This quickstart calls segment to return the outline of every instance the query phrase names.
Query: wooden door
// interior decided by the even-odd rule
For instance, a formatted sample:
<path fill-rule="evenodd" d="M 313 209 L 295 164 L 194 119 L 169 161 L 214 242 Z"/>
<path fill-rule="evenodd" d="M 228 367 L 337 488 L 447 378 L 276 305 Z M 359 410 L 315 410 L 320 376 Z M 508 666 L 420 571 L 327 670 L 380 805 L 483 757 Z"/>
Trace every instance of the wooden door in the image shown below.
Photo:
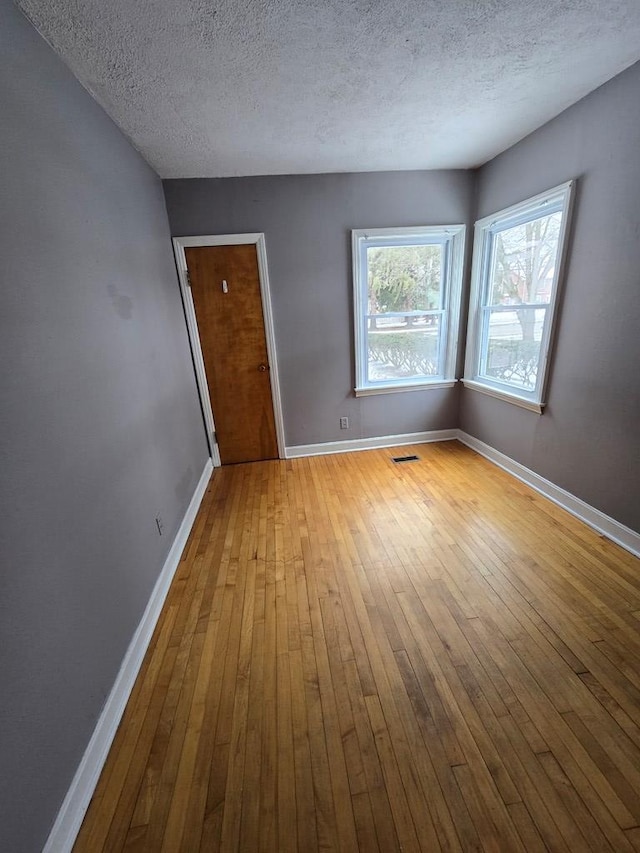
<path fill-rule="evenodd" d="M 264 324 L 256 246 L 252 244 L 184 248 L 215 426 L 216 438 L 223 464 L 278 458 L 278 454 L 269 365 Z"/>

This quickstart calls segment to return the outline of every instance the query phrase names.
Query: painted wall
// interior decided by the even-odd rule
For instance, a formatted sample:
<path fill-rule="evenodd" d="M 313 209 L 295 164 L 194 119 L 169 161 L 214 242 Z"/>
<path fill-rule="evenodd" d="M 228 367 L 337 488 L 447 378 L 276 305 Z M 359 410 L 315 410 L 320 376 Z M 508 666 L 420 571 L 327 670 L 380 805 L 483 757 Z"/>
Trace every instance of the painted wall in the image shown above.
<path fill-rule="evenodd" d="M 546 408 L 542 417 L 466 388 L 461 395 L 461 428 L 633 529 L 640 530 L 640 104 L 640 63 L 606 84 L 479 170 L 477 217 L 483 217 L 569 179 L 578 178 L 572 240 Z"/>
<path fill-rule="evenodd" d="M 31 853 L 42 848 L 85 749 L 208 456 L 176 278 L 160 181 L 10 2 L 0 3 L 0 240 L 3 263 L 0 320 L 0 461 L 0 850 Z M 166 533 L 159 537 L 154 519 L 161 513 Z"/>
<path fill-rule="evenodd" d="M 265 232 L 287 446 L 456 427 L 459 388 L 397 393 L 361 398 L 354 397 L 355 372 L 353 353 L 353 330 L 351 254 L 351 228 L 465 223 L 470 213 L 474 186 L 473 173 L 463 171 L 338 174 L 164 181 L 164 188 L 173 236 L 255 232 Z M 349 416 L 350 430 L 339 430 L 339 417 Z"/>

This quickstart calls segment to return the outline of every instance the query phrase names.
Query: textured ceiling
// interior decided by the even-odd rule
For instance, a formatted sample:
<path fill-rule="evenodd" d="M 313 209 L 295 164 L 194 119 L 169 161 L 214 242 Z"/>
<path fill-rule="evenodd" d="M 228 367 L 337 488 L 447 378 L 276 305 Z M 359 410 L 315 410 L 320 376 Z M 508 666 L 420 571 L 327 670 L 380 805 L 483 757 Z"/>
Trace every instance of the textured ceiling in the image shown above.
<path fill-rule="evenodd" d="M 190 177 L 468 167 L 477 167 L 640 58 L 640 0 L 315 0 L 24 0 L 18 0 L 24 12 L 162 177 Z"/>

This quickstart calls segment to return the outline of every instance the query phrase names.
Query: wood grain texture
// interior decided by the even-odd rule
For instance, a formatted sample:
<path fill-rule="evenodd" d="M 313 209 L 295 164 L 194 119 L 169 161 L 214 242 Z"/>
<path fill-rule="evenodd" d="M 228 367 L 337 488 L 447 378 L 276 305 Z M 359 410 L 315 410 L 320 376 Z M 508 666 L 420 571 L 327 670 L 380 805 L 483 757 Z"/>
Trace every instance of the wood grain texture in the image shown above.
<path fill-rule="evenodd" d="M 401 449 L 421 457 L 417 463 L 394 465 L 391 450 L 239 465 L 217 471 L 207 493 L 120 728 L 76 844 L 76 853 L 107 851 L 416 851 L 631 851 L 640 849 L 640 562 L 463 445 L 449 442 Z"/>
<path fill-rule="evenodd" d="M 278 458 L 278 452 L 256 245 L 241 245 L 193 247 L 186 248 L 185 253 L 216 432 L 216 437 L 222 462 L 226 464 Z M 227 286 L 227 292 L 223 292 L 223 280 Z"/>

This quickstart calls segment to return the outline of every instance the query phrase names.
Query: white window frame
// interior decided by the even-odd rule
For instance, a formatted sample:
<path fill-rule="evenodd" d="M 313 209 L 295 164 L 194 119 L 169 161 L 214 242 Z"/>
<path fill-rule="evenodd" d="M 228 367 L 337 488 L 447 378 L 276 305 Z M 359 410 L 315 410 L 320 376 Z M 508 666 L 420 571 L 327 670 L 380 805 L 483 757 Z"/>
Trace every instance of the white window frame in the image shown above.
<path fill-rule="evenodd" d="M 357 397 L 379 394 L 437 388 L 453 387 L 457 381 L 455 377 L 464 259 L 465 225 L 449 225 L 445 226 L 421 226 L 402 228 L 357 229 L 352 231 L 356 378 L 355 393 Z M 368 380 L 367 311 L 368 284 L 367 279 L 366 250 L 369 245 L 407 245 L 412 238 L 424 243 L 440 243 L 444 246 L 446 262 L 443 283 L 444 294 L 441 333 L 441 344 L 444 355 L 444 369 L 441 375 L 433 377 L 386 380 L 374 382 Z"/>
<path fill-rule="evenodd" d="M 571 180 L 560 185 L 477 221 L 475 227 L 465 366 L 463 382 L 465 386 L 541 414 L 545 405 L 556 314 L 564 271 L 575 181 Z M 507 229 L 533 220 L 556 210 L 563 212 L 558 242 L 558 249 L 548 308 L 546 312 L 540 348 L 540 358 L 535 390 L 527 391 L 497 380 L 492 380 L 480 375 L 481 357 L 484 345 L 483 322 L 483 312 L 486 306 L 491 270 L 492 240 L 495 234 Z"/>

